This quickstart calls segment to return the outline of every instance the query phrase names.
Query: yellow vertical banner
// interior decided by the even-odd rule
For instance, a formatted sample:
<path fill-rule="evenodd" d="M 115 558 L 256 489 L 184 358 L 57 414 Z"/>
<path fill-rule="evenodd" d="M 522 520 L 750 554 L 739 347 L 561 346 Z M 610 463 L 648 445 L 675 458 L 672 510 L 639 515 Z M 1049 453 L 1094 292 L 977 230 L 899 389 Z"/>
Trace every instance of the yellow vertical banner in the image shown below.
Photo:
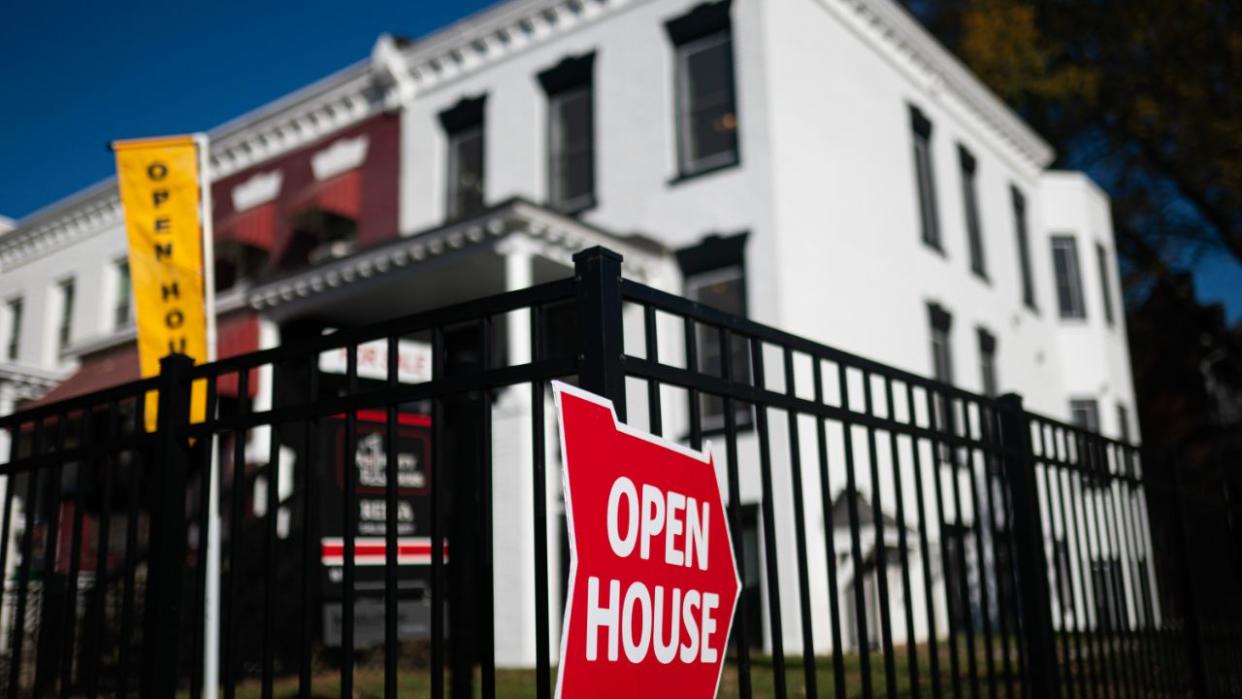
<path fill-rule="evenodd" d="M 116 156 L 119 190 L 126 225 L 141 374 L 144 378 L 160 374 L 160 359 L 172 353 L 186 354 L 197 363 L 208 361 L 207 349 L 202 230 L 200 215 L 200 178 L 197 147 L 193 136 L 118 141 L 112 145 Z M 205 419 L 206 382 L 196 381 L 191 392 L 191 420 L 197 422 Z M 154 392 L 147 394 L 145 410 L 147 431 L 155 431 L 157 398 Z"/>

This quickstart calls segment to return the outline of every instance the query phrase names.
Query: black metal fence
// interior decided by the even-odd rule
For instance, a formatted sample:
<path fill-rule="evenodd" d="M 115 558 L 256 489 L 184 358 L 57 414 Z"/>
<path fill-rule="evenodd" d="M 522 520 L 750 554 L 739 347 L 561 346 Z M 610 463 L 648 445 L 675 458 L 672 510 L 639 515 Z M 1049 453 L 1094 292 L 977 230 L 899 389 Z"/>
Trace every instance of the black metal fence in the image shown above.
<path fill-rule="evenodd" d="M 1242 555 L 1232 494 L 1218 475 L 1029 413 L 1018 396 L 984 397 L 886 366 L 622 279 L 619 257 L 595 248 L 579 254 L 573 278 L 352 330 L 285 327 L 283 346 L 200 366 L 169 357 L 161 376 L 1 418 L 14 446 L 0 473 L 5 479 L 1 541 L 0 653 L 6 696 L 199 696 L 209 670 L 203 660 L 210 463 L 217 459 L 223 543 L 218 672 L 223 696 L 550 696 L 567 564 L 549 381 L 565 379 L 613 399 L 623 420 L 699 447 L 710 442 L 723 471 L 743 590 L 720 696 L 1035 696 L 1231 696 L 1242 693 Z M 426 376 L 400 366 L 403 342 L 426 348 L 432 364 Z M 359 373 L 358 348 L 385 349 L 383 376 Z M 324 372 L 323 357 L 345 355 L 342 374 Z M 253 399 L 260 381 L 271 387 L 268 404 Z M 195 395 L 205 396 L 206 418 L 192 414 Z"/>

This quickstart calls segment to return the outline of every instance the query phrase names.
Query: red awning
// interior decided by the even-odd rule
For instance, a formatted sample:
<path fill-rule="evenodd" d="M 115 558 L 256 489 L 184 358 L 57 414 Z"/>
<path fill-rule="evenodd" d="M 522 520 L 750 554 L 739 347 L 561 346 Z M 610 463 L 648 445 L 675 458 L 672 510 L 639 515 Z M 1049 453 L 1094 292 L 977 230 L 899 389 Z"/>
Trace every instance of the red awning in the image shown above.
<path fill-rule="evenodd" d="M 315 184 L 298 198 L 294 210 L 299 213 L 309 210 L 318 210 L 357 220 L 361 209 L 361 171 L 355 169 Z"/>
<path fill-rule="evenodd" d="M 220 224 L 215 233 L 216 241 L 228 241 L 233 240 L 265 250 L 270 250 L 274 243 L 276 233 L 277 213 L 276 202 L 269 202 L 235 214 Z"/>
<path fill-rule="evenodd" d="M 128 344 L 83 356 L 78 370 L 42 397 L 22 405 L 23 409 L 36 407 L 86 394 L 139 379 L 141 375 L 136 344 Z M 258 347 L 259 322 L 256 314 L 241 311 L 218 319 L 218 355 L 221 359 L 256 351 Z M 238 373 L 220 376 L 216 386 L 220 396 L 238 397 Z M 248 383 L 247 397 L 253 398 L 257 392 L 258 372 L 252 368 Z"/>
<path fill-rule="evenodd" d="M 23 409 L 36 407 L 71 398 L 139 379 L 140 375 L 139 363 L 136 345 L 130 344 L 83 357 L 78 370 L 43 396 L 36 400 L 22 405 Z"/>

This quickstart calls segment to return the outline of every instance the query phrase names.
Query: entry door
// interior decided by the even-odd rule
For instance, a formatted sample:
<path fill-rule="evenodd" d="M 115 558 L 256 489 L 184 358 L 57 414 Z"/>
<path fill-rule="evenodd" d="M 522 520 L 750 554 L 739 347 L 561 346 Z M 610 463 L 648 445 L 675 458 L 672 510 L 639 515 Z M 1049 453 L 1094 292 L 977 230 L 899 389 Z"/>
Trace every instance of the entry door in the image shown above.
<path fill-rule="evenodd" d="M 745 614 L 745 630 L 747 643 L 750 648 L 760 650 L 763 646 L 764 631 L 763 622 L 760 553 L 761 538 L 759 531 L 759 505 L 749 504 L 741 507 L 743 557 L 741 574 L 743 587 L 741 595 L 742 605 L 738 612 Z"/>

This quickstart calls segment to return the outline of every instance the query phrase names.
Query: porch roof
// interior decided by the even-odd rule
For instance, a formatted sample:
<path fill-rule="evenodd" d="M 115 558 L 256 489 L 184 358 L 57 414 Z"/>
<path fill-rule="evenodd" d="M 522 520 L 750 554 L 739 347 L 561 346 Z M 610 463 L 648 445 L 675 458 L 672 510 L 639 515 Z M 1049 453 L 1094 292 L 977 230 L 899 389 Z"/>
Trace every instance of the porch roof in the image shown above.
<path fill-rule="evenodd" d="M 624 256 L 623 268 L 626 276 L 643 282 L 658 273 L 657 267 L 672 264 L 671 252 L 657 241 L 640 234 L 618 235 L 516 197 L 496 205 L 475 216 L 399 238 L 347 256 L 263 282 L 251 290 L 248 301 L 253 308 L 278 321 L 294 317 L 313 316 L 326 321 L 364 323 L 505 290 L 504 257 L 511 248 L 510 239 L 522 239 L 537 261 L 532 277 L 534 284 L 570 274 L 574 252 L 597 245 L 607 246 Z"/>

